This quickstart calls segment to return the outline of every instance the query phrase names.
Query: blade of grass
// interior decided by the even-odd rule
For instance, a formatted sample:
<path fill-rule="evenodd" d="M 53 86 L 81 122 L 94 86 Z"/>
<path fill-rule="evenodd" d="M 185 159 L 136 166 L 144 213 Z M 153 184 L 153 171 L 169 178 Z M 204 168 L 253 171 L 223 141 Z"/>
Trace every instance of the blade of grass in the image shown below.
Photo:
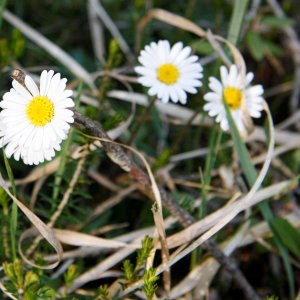
<path fill-rule="evenodd" d="M 12 258 L 14 261 L 17 257 L 16 250 L 16 240 L 17 230 L 18 222 L 17 224 L 18 218 L 18 209 L 17 205 L 13 202 L 12 207 L 9 225 L 10 223 L 10 230 L 11 248 Z M 16 196 L 16 187 L 14 181 L 14 177 L 8 160 L 3 149 L 3 156 L 6 170 L 10 183 L 11 183 L 13 195 Z"/>
<path fill-rule="evenodd" d="M 209 145 L 209 151 L 205 161 L 203 180 L 202 184 L 206 187 L 211 184 L 211 172 L 214 167 L 221 140 L 222 135 L 222 131 L 216 126 L 214 126 L 212 132 L 210 136 Z M 201 204 L 199 207 L 198 215 L 199 219 L 205 216 L 206 214 L 207 194 L 207 190 L 208 189 L 204 188 L 201 191 Z"/>
<path fill-rule="evenodd" d="M 236 45 L 237 43 L 240 31 L 244 17 L 247 6 L 248 6 L 249 0 L 235 0 L 234 5 L 233 15 L 232 15 L 229 28 L 229 32 L 227 38 L 232 44 Z"/>
<path fill-rule="evenodd" d="M 239 134 L 238 130 L 234 121 L 227 103 L 223 100 L 226 111 L 227 118 L 230 126 L 231 134 L 240 162 L 241 166 L 246 178 L 247 182 L 251 186 L 255 183 L 257 176 L 256 170 L 253 165 L 248 151 L 244 143 Z M 276 232 L 273 227 L 271 222 L 274 218 L 273 214 L 267 202 L 265 201 L 258 205 L 259 208 L 264 218 L 268 223 L 271 230 L 273 234 L 273 238 L 276 246 L 283 260 L 285 268 L 287 273 L 290 292 L 291 299 L 294 299 L 295 292 L 294 285 L 294 278 L 290 260 L 288 251 L 287 249 L 280 240 Z"/>

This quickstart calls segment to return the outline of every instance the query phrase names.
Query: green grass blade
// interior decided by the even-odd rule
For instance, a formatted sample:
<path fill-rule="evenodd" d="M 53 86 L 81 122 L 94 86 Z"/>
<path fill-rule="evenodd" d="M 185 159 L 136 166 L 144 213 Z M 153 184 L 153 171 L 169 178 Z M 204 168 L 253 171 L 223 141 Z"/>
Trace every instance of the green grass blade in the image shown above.
<path fill-rule="evenodd" d="M 205 187 L 209 185 L 211 181 L 211 172 L 214 167 L 222 135 L 222 133 L 217 126 L 214 126 L 210 135 L 209 146 L 209 151 L 205 161 L 204 171 L 202 184 L 205 186 L 201 191 L 201 205 L 199 206 L 199 210 L 198 217 L 199 219 L 205 216 L 206 212 L 206 211 L 207 189 Z"/>
<path fill-rule="evenodd" d="M 234 5 L 233 15 L 232 15 L 229 28 L 228 39 L 232 44 L 236 45 L 237 43 L 240 31 L 244 17 L 247 6 L 248 6 L 249 0 L 235 0 Z"/>
<path fill-rule="evenodd" d="M 14 203 L 13 202 L 10 218 L 10 229 L 11 247 L 12 259 L 15 260 L 16 260 L 17 256 L 16 249 L 16 241 L 18 222 L 18 208 L 16 204 Z"/>

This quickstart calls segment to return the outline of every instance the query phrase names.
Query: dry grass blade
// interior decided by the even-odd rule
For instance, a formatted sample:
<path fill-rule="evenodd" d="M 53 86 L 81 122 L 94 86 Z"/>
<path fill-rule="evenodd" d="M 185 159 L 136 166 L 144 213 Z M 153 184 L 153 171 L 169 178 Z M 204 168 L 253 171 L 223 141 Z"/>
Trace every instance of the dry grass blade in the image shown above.
<path fill-rule="evenodd" d="M 104 56 L 105 52 L 105 48 L 104 47 L 105 43 L 103 30 L 103 26 L 98 18 L 96 13 L 94 9 L 93 0 L 89 0 L 87 4 L 87 8 L 89 23 L 90 24 L 92 41 L 95 56 L 103 65 L 105 62 Z"/>
<path fill-rule="evenodd" d="M 233 212 L 231 211 L 235 210 L 233 214 L 236 214 L 236 208 L 237 204 L 235 203 L 224 207 L 200 221 L 202 224 L 198 228 L 199 231 L 203 232 L 206 231 L 201 237 L 174 257 L 172 257 L 166 265 L 162 265 L 157 268 L 157 276 L 161 273 L 166 269 L 172 266 L 200 245 L 215 233 L 232 219 Z M 269 187 L 258 191 L 253 197 L 251 202 L 246 201 L 245 205 L 237 205 L 240 207 L 240 211 L 244 210 L 266 199 L 279 194 L 286 192 L 291 189 L 294 189 L 296 182 L 294 181 L 285 181 Z M 189 233 L 190 230 L 195 224 L 200 224 L 197 222 L 185 230 L 180 233 L 180 241 L 178 240 L 177 246 L 182 245 L 190 239 L 189 234 L 194 232 L 194 236 L 199 236 L 199 232 L 194 231 Z M 140 280 L 129 287 L 120 294 L 120 296 L 126 295 L 139 288 L 143 285 L 143 281 Z M 215 219 L 213 224 L 217 224 L 217 226 L 213 226 L 212 224 L 209 224 L 208 219 Z M 169 248 L 173 246 L 172 242 L 169 237 L 167 240 Z M 207 231 L 206 232 L 207 228 L 212 228 Z M 247 200 L 246 196 L 243 200 Z M 221 217 L 221 222 L 219 221 Z M 241 201 L 242 199 L 238 200 Z"/>
<path fill-rule="evenodd" d="M 154 18 L 173 26 L 189 32 L 193 33 L 201 38 L 206 38 L 217 52 L 223 60 L 225 64 L 229 65 L 231 64 L 229 60 L 226 55 L 220 47 L 216 42 L 217 41 L 224 43 L 228 46 L 240 71 L 245 75 L 246 69 L 244 60 L 240 52 L 232 43 L 220 36 L 212 34 L 210 31 L 206 32 L 199 26 L 189 20 L 188 19 L 161 9 L 151 9 L 148 13 L 138 24 L 137 37 L 137 42 L 138 50 L 140 46 L 141 33 L 144 27 Z"/>
<path fill-rule="evenodd" d="M 167 238 L 167 243 L 169 248 L 173 248 L 179 246 L 188 242 L 197 237 L 206 231 L 210 228 L 217 224 L 217 222 L 232 211 L 237 206 L 236 202 L 223 207 L 185 229 Z M 266 199 L 271 198 L 281 193 L 286 192 L 294 188 L 295 181 L 285 181 L 275 184 L 263 189 L 259 190 L 253 197 L 251 203 L 245 201 L 246 197 L 239 199 L 239 202 L 246 203 L 243 206 L 243 211 L 257 204 Z"/>
<path fill-rule="evenodd" d="M 33 28 L 25 23 L 10 12 L 5 10 L 3 14 L 4 19 L 12 25 L 17 28 L 26 36 L 63 64 L 64 65 L 79 78 L 80 78 L 86 83 L 93 89 L 96 89 L 93 82 L 92 78 L 88 72 L 68 54 L 55 44 L 46 38 L 38 32 Z"/>
<path fill-rule="evenodd" d="M 105 211 L 121 202 L 124 198 L 136 190 L 139 186 L 138 184 L 134 184 L 126 188 L 125 188 L 121 190 L 115 195 L 111 197 L 104 201 L 94 209 L 88 220 L 90 220 L 96 217 L 105 212 Z"/>
<path fill-rule="evenodd" d="M 47 178 L 43 176 L 34 183 L 34 185 L 30 200 L 30 202 L 29 206 L 31 210 L 34 210 L 35 205 L 37 200 L 38 194 L 44 183 L 46 179 Z"/>
<path fill-rule="evenodd" d="M 116 192 L 121 190 L 121 187 L 120 187 L 110 180 L 109 178 L 98 172 L 97 172 L 91 168 L 90 168 L 87 173 L 87 175 L 100 185 L 111 191 Z"/>
<path fill-rule="evenodd" d="M 63 251 L 62 247 L 60 243 L 52 230 L 42 221 L 29 209 L 20 201 L 16 197 L 12 195 L 5 183 L 3 179 L 0 173 L 0 185 L 26 216 L 33 225 L 35 226 L 37 231 L 44 237 L 55 250 L 57 254 L 58 258 L 56 262 L 47 266 L 39 266 L 32 262 L 24 256 L 21 250 L 21 244 L 22 240 L 28 236 L 21 236 L 19 243 L 19 247 L 20 253 L 22 257 L 28 264 L 45 269 L 51 269 L 55 268 L 58 264 L 62 257 Z"/>
<path fill-rule="evenodd" d="M 118 41 L 121 48 L 127 56 L 128 60 L 134 60 L 134 57 L 127 43 L 119 31 L 116 25 L 115 25 L 110 17 L 104 9 L 98 0 L 91 0 L 90 3 L 93 9 L 98 16 L 102 21 L 107 28 L 111 33 L 114 38 Z"/>
<path fill-rule="evenodd" d="M 88 154 L 87 145 L 84 145 L 83 148 L 82 156 L 77 165 L 74 173 L 71 180 L 68 188 L 64 194 L 64 195 L 57 209 L 53 215 L 52 216 L 50 220 L 47 224 L 47 226 L 52 227 L 53 227 L 57 220 L 60 216 L 64 208 L 68 202 L 72 193 L 77 182 L 85 162 Z M 41 239 L 40 237 L 37 237 L 27 251 L 27 254 L 31 254 L 36 248 Z"/>
<path fill-rule="evenodd" d="M 93 138 L 103 142 L 109 142 L 124 147 L 134 153 L 143 163 L 147 171 L 151 184 L 151 188 L 154 196 L 155 202 L 152 208 L 153 215 L 156 228 L 159 236 L 159 240 L 161 245 L 162 255 L 162 259 L 165 264 L 169 259 L 169 252 L 168 247 L 166 241 L 166 237 L 165 228 L 162 210 L 162 202 L 160 192 L 153 174 L 150 167 L 148 163 L 142 154 L 134 148 L 124 144 L 118 143 L 105 139 Z M 166 288 L 168 292 L 170 285 L 170 275 L 169 270 L 166 270 L 165 276 Z"/>
<path fill-rule="evenodd" d="M 193 33 L 201 37 L 205 37 L 206 35 L 205 31 L 194 23 L 185 18 L 162 9 L 151 9 L 147 14 L 139 23 L 137 29 L 137 36 L 136 45 L 135 49 L 137 50 L 140 48 L 141 36 L 142 31 L 147 24 L 154 18 L 155 18 L 161 21 L 182 29 Z"/>
<path fill-rule="evenodd" d="M 124 259 L 135 251 L 133 247 L 131 248 L 129 243 L 129 247 L 123 249 L 118 251 L 105 259 L 98 264 L 96 266 L 85 272 L 75 279 L 73 283 L 69 289 L 69 293 L 80 287 L 86 283 L 97 279 L 102 275 L 102 273 L 108 270 L 112 267 L 124 260 Z M 136 245 L 141 243 L 143 237 L 141 237 L 133 241 L 134 242 L 130 245 Z"/>
<path fill-rule="evenodd" d="M 149 228 L 145 228 L 133 231 L 114 238 L 115 241 L 117 241 L 125 243 L 133 242 L 135 240 L 140 238 L 141 240 L 147 235 L 151 237 L 154 233 L 155 229 L 154 227 L 147 227 Z M 87 247 L 80 247 L 79 249 L 68 251 L 64 251 L 63 256 L 63 260 L 74 258 L 84 257 L 96 255 L 103 252 L 103 249 Z M 173 218 L 169 218 L 165 220 L 165 224 L 166 228 L 167 229 L 174 225 L 176 222 Z M 44 260 L 51 262 L 56 260 L 56 257 L 53 255 L 46 255 Z"/>
<path fill-rule="evenodd" d="M 159 112 L 164 114 L 175 118 L 179 118 L 187 121 L 191 119 L 195 115 L 195 111 L 175 104 L 169 103 L 165 104 L 156 100 L 155 105 Z M 148 99 L 144 94 L 136 93 L 129 92 L 121 90 L 113 90 L 108 92 L 107 96 L 113 98 L 124 101 L 138 104 L 143 106 L 147 106 L 149 104 Z M 201 120 L 200 115 L 193 120 L 193 124 L 200 124 Z"/>
<path fill-rule="evenodd" d="M 231 63 L 231 62 L 226 54 L 220 46 L 220 44 L 219 44 L 210 30 L 208 30 L 206 34 L 206 37 L 208 41 L 209 41 L 211 45 L 217 53 L 218 55 L 226 65 L 228 67 L 230 67 Z"/>
<path fill-rule="evenodd" d="M 104 248 L 115 248 L 128 247 L 133 248 L 135 249 L 140 247 L 141 246 L 131 244 L 129 245 L 125 243 L 113 240 L 106 239 L 74 231 L 69 230 L 55 229 L 54 230 L 55 234 L 58 239 L 63 243 L 68 245 L 77 246 L 83 247 L 83 246 L 87 247 Z"/>
<path fill-rule="evenodd" d="M 181 296 L 189 292 L 195 288 L 197 288 L 197 295 L 202 294 L 209 286 L 220 266 L 220 265 L 214 258 L 210 257 L 203 261 L 200 265 L 196 266 L 186 277 L 173 288 L 170 295 L 170 299 L 177 299 Z M 239 229 L 235 235 L 224 242 L 221 247 L 223 252 L 228 256 L 232 254 L 242 241 L 244 236 L 248 229 L 248 222 Z"/>

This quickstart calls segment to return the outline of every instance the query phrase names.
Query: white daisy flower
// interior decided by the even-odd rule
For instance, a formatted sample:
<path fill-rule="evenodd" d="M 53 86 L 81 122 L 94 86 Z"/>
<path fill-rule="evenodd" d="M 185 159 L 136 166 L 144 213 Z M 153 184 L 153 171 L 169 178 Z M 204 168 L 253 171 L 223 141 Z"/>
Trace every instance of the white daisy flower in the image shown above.
<path fill-rule="evenodd" d="M 66 90 L 66 85 L 67 79 L 61 77 L 59 73 L 54 74 L 54 71 L 43 71 L 40 77 L 40 87 L 39 89 L 30 76 L 25 76 L 24 86 L 15 80 L 12 83 L 13 88 L 8 92 L 4 94 L 3 99 L 0 103 L 2 110 L 0 114 L 0 119 L 4 126 L 4 144 L 8 144 L 5 149 L 6 154 L 10 157 L 13 153 L 15 158 L 22 158 L 26 164 L 36 163 L 51 159 L 54 155 L 54 149 L 59 149 L 59 145 L 67 136 L 70 127 L 69 123 L 74 123 L 73 113 L 69 108 L 74 106 L 74 101 L 70 98 L 73 93 L 71 90 Z"/>
<path fill-rule="evenodd" d="M 254 77 L 254 74 L 250 72 L 246 74 L 245 79 L 241 76 L 236 65 L 231 65 L 229 72 L 225 66 L 221 66 L 220 70 L 221 78 L 221 82 L 217 79 L 213 77 L 209 77 L 209 86 L 212 91 L 205 94 L 204 99 L 208 102 L 204 105 L 203 109 L 208 112 L 209 116 L 216 117 L 216 121 L 220 124 L 222 130 L 226 131 L 229 129 L 229 125 L 226 114 L 224 103 L 225 100 L 231 111 L 232 116 L 237 126 L 238 130 L 242 133 L 247 132 L 247 118 L 249 115 L 254 118 L 259 118 L 263 109 L 263 99 L 262 95 L 264 91 L 262 86 L 260 85 L 251 86 L 250 84 Z"/>
<path fill-rule="evenodd" d="M 151 97 L 155 95 L 165 103 L 166 103 L 170 100 L 176 103 L 179 102 L 183 104 L 187 103 L 187 92 L 193 94 L 197 93 L 196 87 L 200 87 L 202 84 L 200 80 L 203 76 L 202 71 L 203 69 L 196 55 L 190 55 L 192 51 L 191 46 L 183 47 L 182 42 L 178 42 L 171 48 L 170 44 L 167 40 L 162 40 L 157 43 L 153 42 L 142 50 L 138 59 L 142 66 L 135 67 L 135 71 L 142 76 L 138 80 L 142 85 L 150 88 L 148 93 Z"/>

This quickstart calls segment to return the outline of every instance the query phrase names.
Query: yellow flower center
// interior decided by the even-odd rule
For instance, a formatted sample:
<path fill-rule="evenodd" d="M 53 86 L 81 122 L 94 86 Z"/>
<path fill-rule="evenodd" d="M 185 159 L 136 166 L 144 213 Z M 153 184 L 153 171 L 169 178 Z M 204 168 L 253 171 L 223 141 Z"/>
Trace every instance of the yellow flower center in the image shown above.
<path fill-rule="evenodd" d="M 157 78 L 163 83 L 167 85 L 171 85 L 175 83 L 178 79 L 179 75 L 179 71 L 177 67 L 171 64 L 164 64 L 160 66 L 157 71 Z"/>
<path fill-rule="evenodd" d="M 242 94 L 240 90 L 236 88 L 230 87 L 226 87 L 223 92 L 224 98 L 230 109 L 235 110 L 239 108 L 240 108 L 242 100 Z"/>
<path fill-rule="evenodd" d="M 43 126 L 44 126 L 51 121 L 54 115 L 54 106 L 52 102 L 48 97 L 44 96 L 35 96 L 29 103 L 26 109 L 26 114 L 29 120 L 33 125 L 42 127 Z"/>

